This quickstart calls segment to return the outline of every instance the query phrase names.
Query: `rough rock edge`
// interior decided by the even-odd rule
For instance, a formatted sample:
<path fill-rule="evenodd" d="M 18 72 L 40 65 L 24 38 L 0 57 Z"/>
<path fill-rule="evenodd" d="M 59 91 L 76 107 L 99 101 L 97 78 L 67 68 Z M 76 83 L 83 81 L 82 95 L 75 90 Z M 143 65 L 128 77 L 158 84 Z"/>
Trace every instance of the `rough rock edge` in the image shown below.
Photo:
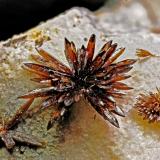
<path fill-rule="evenodd" d="M 21 70 L 21 65 L 24 60 L 27 60 L 31 52 L 33 53 L 36 52 L 35 47 L 39 47 L 39 46 L 36 41 L 42 41 L 40 45 L 44 45 L 47 46 L 56 48 L 56 52 L 60 52 L 60 47 L 64 49 L 63 45 L 64 35 L 68 36 L 67 35 L 67 32 L 65 35 L 65 29 L 68 32 L 73 29 L 77 27 L 78 29 L 77 25 L 83 25 L 87 24 L 90 28 L 94 28 L 95 32 L 99 27 L 95 25 L 97 20 L 96 18 L 90 11 L 84 8 L 80 8 L 76 7 L 69 10 L 52 19 L 42 23 L 36 27 L 26 32 L 19 35 L 16 35 L 6 41 L 2 41 L 0 44 L 0 63 L 1 63 L 0 67 L 0 71 L 3 77 L 5 75 L 9 78 L 14 78 L 16 74 L 15 72 Z M 42 39 L 45 37 L 49 37 L 48 39 L 50 40 Z M 62 53 L 60 58 L 64 58 Z M 69 34 L 68 38 L 72 37 Z M 57 44 L 59 44 L 62 46 L 57 46 Z M 65 27 L 65 28 L 64 30 L 63 27 Z M 64 61 L 67 63 L 65 60 Z"/>

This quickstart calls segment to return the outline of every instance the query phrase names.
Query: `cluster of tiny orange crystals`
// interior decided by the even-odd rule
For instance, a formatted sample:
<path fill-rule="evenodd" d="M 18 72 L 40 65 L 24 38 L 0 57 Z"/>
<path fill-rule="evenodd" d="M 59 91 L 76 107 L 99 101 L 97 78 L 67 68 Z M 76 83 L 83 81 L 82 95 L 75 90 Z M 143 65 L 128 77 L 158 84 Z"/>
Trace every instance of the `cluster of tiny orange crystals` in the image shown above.
<path fill-rule="evenodd" d="M 157 92 L 153 93 L 151 91 L 148 95 L 142 94 L 141 93 L 138 99 L 136 105 L 135 103 L 135 108 L 137 108 L 140 115 L 144 117 L 143 118 L 148 120 L 149 122 L 153 122 L 160 121 L 160 90 L 157 89 Z"/>

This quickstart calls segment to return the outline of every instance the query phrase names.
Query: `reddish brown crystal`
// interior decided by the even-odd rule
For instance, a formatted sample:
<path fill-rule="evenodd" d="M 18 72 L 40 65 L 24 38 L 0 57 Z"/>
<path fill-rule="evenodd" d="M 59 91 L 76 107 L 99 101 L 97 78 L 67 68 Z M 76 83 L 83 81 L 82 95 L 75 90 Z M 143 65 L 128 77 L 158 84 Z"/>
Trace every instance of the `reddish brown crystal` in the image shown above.
<path fill-rule="evenodd" d="M 81 49 L 76 49 L 74 43 L 69 41 L 65 37 L 65 54 L 67 59 L 70 66 L 69 68 L 45 51 L 42 49 L 37 49 L 39 55 L 32 55 L 33 59 L 38 63 L 24 63 L 24 68 L 36 74 L 38 77 L 31 79 L 45 86 L 44 88 L 36 89 L 20 97 L 21 98 L 34 98 L 43 97 L 42 103 L 39 107 L 39 110 L 58 104 L 58 111 L 52 114 L 49 126 L 51 126 L 54 121 L 61 119 L 70 108 L 72 104 L 78 101 L 82 95 L 91 103 L 94 108 L 103 118 L 107 120 L 115 126 L 119 127 L 118 121 L 114 115 L 115 114 L 122 116 L 124 116 L 123 112 L 116 104 L 114 98 L 122 98 L 124 94 L 119 91 L 124 90 L 132 89 L 125 84 L 120 82 L 118 82 L 126 79 L 131 77 L 125 74 L 132 69 L 132 66 L 136 61 L 132 59 L 127 59 L 119 62 L 115 62 L 119 56 L 123 54 L 125 49 L 123 48 L 117 49 L 117 43 L 112 44 L 112 41 L 106 42 L 94 59 L 95 41 L 95 35 L 93 34 L 90 38 L 86 48 L 82 45 Z"/>
<path fill-rule="evenodd" d="M 156 55 L 151 53 L 151 52 L 148 51 L 143 49 L 137 49 L 136 51 L 136 55 L 141 58 L 150 57 L 156 57 Z"/>
<path fill-rule="evenodd" d="M 24 114 L 28 109 L 32 103 L 34 99 L 29 99 L 26 103 L 19 108 L 13 117 L 6 121 L 7 120 L 2 120 L 2 122 L 0 124 L 0 137 L 1 139 L 4 143 L 7 149 L 12 149 L 15 145 L 17 140 L 17 142 L 26 143 L 24 144 L 40 147 L 41 147 L 45 144 L 43 142 L 39 140 L 34 136 L 28 135 L 18 131 L 14 130 L 15 124 L 16 126 L 18 122 L 19 123 L 22 118 Z"/>

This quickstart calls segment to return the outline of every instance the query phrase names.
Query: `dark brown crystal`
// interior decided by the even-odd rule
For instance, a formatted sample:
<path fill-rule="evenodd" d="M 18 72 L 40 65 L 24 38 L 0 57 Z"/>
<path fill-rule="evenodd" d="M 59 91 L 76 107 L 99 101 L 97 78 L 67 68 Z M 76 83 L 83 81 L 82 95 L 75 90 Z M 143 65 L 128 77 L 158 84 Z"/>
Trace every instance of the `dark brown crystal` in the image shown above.
<path fill-rule="evenodd" d="M 58 106 L 57 111 L 51 114 L 51 119 L 48 125 L 48 129 L 52 126 L 53 122 L 62 119 L 66 112 L 70 109 L 72 104 L 79 101 L 82 96 L 86 98 L 97 112 L 106 120 L 107 120 L 112 124 L 117 127 L 119 127 L 118 121 L 114 115 L 115 114 L 122 116 L 124 116 L 124 113 L 120 107 L 116 105 L 115 98 L 122 98 L 124 94 L 119 91 L 133 89 L 120 81 L 124 80 L 131 77 L 125 74 L 132 69 L 132 65 L 137 61 L 133 59 L 127 59 L 119 62 L 115 62 L 119 56 L 123 54 L 125 49 L 123 48 L 117 49 L 117 44 L 109 41 L 102 47 L 94 59 L 95 43 L 95 35 L 93 34 L 90 38 L 86 47 L 82 45 L 81 49 L 76 49 L 74 43 L 69 41 L 65 37 L 65 55 L 70 67 L 68 67 L 62 63 L 54 57 L 41 48 L 37 49 L 39 55 L 32 55 L 32 58 L 38 63 L 24 63 L 24 68 L 34 73 L 38 76 L 32 80 L 41 84 L 47 87 L 36 89 L 26 94 L 19 97 L 20 98 L 28 99 L 33 98 L 43 97 L 42 103 L 36 111 L 42 110 L 51 106 Z"/>

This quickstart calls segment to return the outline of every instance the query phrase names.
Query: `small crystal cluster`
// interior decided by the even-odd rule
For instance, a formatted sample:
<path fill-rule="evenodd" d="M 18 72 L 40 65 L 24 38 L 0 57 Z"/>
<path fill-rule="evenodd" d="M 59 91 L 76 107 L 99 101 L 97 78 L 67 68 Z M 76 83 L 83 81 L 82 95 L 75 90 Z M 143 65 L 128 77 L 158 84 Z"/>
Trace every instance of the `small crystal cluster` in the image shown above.
<path fill-rule="evenodd" d="M 149 122 L 153 122 L 160 121 L 160 90 L 157 89 L 157 92 L 155 93 L 150 92 L 147 96 L 147 94 L 145 95 L 146 94 L 141 94 L 138 99 L 136 105 L 135 103 L 135 107 L 138 111 L 141 116 L 143 116 L 143 118 L 148 120 Z"/>

